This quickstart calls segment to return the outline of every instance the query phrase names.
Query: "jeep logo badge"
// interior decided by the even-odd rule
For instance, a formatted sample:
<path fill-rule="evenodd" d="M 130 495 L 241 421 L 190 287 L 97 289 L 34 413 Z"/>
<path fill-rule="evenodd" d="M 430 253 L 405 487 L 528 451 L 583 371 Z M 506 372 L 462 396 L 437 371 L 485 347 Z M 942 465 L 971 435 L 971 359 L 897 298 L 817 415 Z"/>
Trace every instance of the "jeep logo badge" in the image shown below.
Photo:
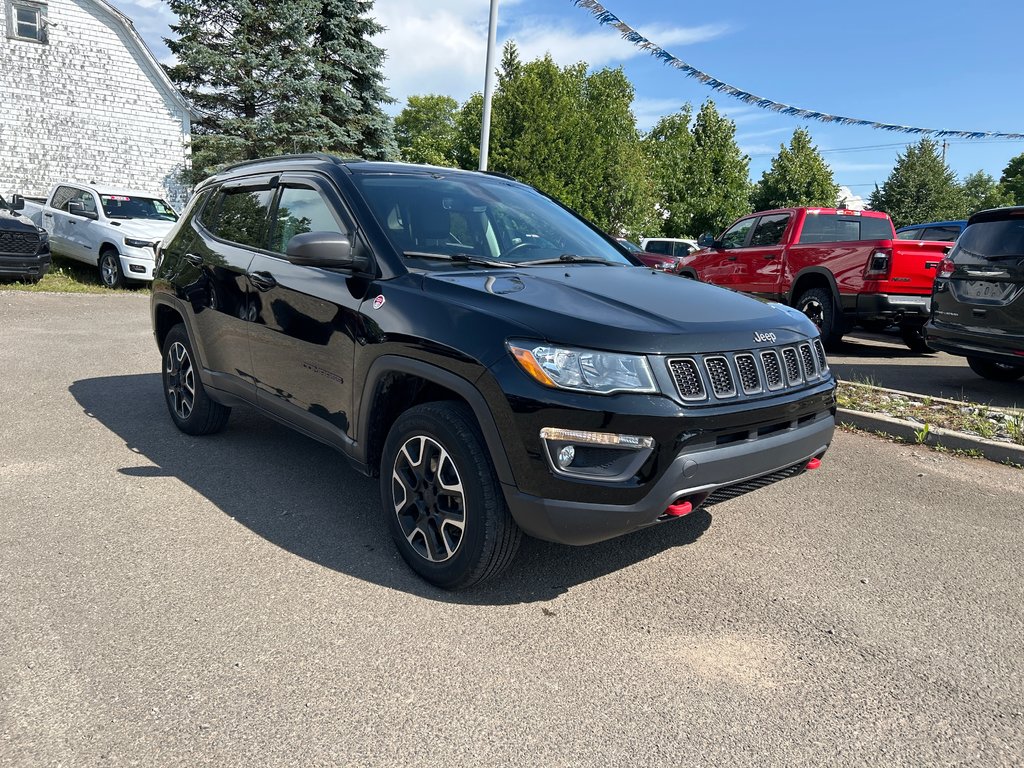
<path fill-rule="evenodd" d="M 770 332 L 755 332 L 753 337 L 755 342 L 758 343 L 766 342 L 775 343 L 777 338 L 775 333 Z"/>

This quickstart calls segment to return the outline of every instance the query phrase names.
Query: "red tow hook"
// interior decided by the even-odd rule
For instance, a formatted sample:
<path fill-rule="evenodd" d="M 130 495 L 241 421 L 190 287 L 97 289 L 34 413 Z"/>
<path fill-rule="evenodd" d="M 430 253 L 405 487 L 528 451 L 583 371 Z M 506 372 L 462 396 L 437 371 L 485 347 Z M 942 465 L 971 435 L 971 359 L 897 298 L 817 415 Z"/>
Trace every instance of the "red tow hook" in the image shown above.
<path fill-rule="evenodd" d="M 807 463 L 805 467 L 806 470 L 814 470 L 818 469 L 821 465 L 821 460 L 818 458 L 811 458 Z"/>
<path fill-rule="evenodd" d="M 691 513 L 693 508 L 691 502 L 687 501 L 682 502 L 670 505 L 666 508 L 665 514 L 674 517 L 681 517 Z"/>

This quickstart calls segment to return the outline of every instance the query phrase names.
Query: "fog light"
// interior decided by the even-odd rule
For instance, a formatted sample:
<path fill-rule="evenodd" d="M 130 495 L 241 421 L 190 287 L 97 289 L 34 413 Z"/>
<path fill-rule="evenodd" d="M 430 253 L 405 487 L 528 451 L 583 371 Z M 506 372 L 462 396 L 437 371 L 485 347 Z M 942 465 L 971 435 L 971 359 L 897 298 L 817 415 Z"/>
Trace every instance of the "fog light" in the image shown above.
<path fill-rule="evenodd" d="M 569 466 L 572 462 L 575 456 L 575 448 L 571 444 L 562 448 L 558 453 L 558 464 L 563 469 Z"/>
<path fill-rule="evenodd" d="M 145 273 L 145 267 L 141 265 L 129 264 L 129 270 L 133 273 Z"/>

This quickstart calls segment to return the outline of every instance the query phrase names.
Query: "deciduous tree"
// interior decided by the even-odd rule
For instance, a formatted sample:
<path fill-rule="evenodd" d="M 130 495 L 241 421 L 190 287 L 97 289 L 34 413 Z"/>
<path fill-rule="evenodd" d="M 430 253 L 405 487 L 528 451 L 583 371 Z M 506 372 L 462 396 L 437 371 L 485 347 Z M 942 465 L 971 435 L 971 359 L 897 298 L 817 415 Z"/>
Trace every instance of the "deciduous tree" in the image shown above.
<path fill-rule="evenodd" d="M 455 99 L 448 96 L 432 94 L 420 96 L 410 96 L 405 107 L 395 119 L 395 136 L 402 158 L 410 162 L 454 167 L 458 165 L 457 149 L 458 133 L 457 119 L 459 112 L 459 104 Z"/>
<path fill-rule="evenodd" d="M 778 208 L 809 206 L 818 207 L 832 207 L 836 205 L 839 188 L 835 183 L 831 169 L 819 153 L 806 129 L 798 128 L 794 132 L 788 147 L 780 144 L 780 151 L 773 159 L 770 167 L 755 186 L 752 196 L 752 204 L 755 210 L 766 210 Z"/>

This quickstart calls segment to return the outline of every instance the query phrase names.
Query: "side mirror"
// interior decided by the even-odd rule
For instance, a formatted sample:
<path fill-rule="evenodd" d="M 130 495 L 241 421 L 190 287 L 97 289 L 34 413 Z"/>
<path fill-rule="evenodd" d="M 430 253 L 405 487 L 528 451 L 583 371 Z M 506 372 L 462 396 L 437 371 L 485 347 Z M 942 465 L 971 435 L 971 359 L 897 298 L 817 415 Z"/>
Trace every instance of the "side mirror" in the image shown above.
<path fill-rule="evenodd" d="M 698 246 L 701 248 L 711 248 L 715 247 L 715 239 L 713 234 L 709 233 L 703 233 L 698 240 Z"/>
<path fill-rule="evenodd" d="M 286 257 L 290 263 L 302 266 L 359 270 L 366 266 L 365 259 L 357 258 L 354 254 L 351 242 L 347 236 L 333 232 L 316 231 L 295 235 L 290 239 L 287 246 Z"/>
<path fill-rule="evenodd" d="M 68 210 L 69 214 L 94 220 L 98 219 L 98 214 L 94 211 L 87 211 L 84 204 L 80 201 L 73 200 L 68 202 Z"/>
<path fill-rule="evenodd" d="M 25 200 L 23 196 L 19 194 L 14 194 L 11 199 L 10 208 L 13 211 L 19 211 L 24 210 L 25 206 Z"/>

